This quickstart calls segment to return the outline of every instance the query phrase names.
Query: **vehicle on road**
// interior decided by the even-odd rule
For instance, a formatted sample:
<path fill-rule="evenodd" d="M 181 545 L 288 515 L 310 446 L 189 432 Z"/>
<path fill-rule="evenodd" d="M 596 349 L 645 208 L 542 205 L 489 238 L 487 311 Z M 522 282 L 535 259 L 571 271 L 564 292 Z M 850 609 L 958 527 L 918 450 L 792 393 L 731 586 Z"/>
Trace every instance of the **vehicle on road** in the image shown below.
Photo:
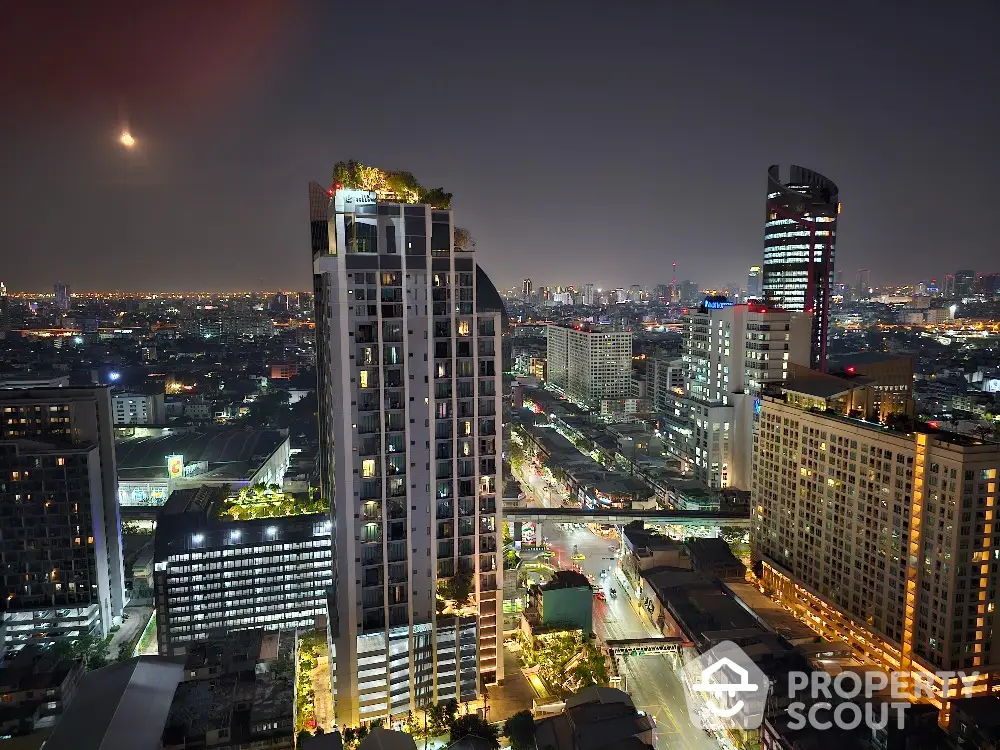
<path fill-rule="evenodd" d="M 617 597 L 617 593 L 616 589 L 612 588 L 611 590 L 610 588 L 610 595 L 612 599 L 616 598 Z"/>
<path fill-rule="evenodd" d="M 600 578 L 604 579 L 608 576 L 608 572 L 607 569 L 602 569 L 600 572 Z"/>
<path fill-rule="evenodd" d="M 600 601 L 606 601 L 606 597 L 604 592 L 602 591 L 597 591 L 595 594 L 595 598 L 599 600 Z"/>
<path fill-rule="evenodd" d="M 577 561 L 582 561 L 586 559 L 586 556 L 583 554 L 578 552 L 572 555 L 572 560 Z"/>
<path fill-rule="evenodd" d="M 554 553 L 548 550 L 546 550 L 539 553 L 537 557 L 544 559 L 550 559 L 555 557 Z"/>

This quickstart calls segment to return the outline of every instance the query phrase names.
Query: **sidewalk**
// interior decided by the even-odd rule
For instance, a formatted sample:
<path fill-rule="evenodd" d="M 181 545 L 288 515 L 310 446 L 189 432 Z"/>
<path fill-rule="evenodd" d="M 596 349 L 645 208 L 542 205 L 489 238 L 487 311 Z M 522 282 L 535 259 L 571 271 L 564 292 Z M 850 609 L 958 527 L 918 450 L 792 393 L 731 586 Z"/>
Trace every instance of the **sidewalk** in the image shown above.
<path fill-rule="evenodd" d="M 119 651 L 122 646 L 134 645 L 145 628 L 153 613 L 153 608 L 149 606 L 127 606 L 124 611 L 128 616 L 118 631 L 114 633 L 109 645 L 109 654 L 111 659 L 117 658 Z"/>
<path fill-rule="evenodd" d="M 504 648 L 503 652 L 504 666 L 504 685 L 488 686 L 489 695 L 488 699 L 489 711 L 488 720 L 492 722 L 502 722 L 515 713 L 533 708 L 534 692 L 521 670 L 517 656 Z"/>

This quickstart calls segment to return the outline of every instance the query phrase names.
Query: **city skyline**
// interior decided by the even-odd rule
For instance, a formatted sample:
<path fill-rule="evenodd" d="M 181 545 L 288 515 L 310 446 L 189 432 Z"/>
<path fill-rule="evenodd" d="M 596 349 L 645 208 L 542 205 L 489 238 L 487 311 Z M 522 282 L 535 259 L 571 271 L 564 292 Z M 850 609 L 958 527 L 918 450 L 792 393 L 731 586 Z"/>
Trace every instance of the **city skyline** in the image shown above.
<path fill-rule="evenodd" d="M 600 17 L 535 8 L 518 56 L 509 56 L 506 40 L 524 25 L 515 5 L 500 11 L 446 5 L 382 31 L 381 46 L 426 60 L 410 72 L 391 55 L 362 55 L 364 10 L 356 9 L 276 11 L 263 2 L 233 9 L 180 6 L 119 14 L 110 3 L 78 20 L 95 34 L 63 37 L 60 23 L 38 40 L 31 31 L 51 21 L 44 9 L 28 10 L 5 54 L 48 61 L 36 71 L 2 85 L 16 115 L 5 122 L 4 243 L 19 259 L 0 272 L 9 289 L 46 289 L 59 280 L 81 289 L 148 286 L 150 270 L 167 289 L 308 288 L 309 267 L 288 250 L 303 241 L 296 188 L 339 159 L 354 157 L 419 173 L 432 185 L 447 185 L 475 238 L 484 268 L 502 289 L 518 285 L 523 277 L 560 278 L 569 263 L 578 279 L 625 287 L 644 277 L 669 282 L 674 260 L 681 277 L 706 283 L 745 278 L 747 267 L 761 263 L 760 196 L 767 164 L 803 163 L 838 181 L 844 206 L 837 265 L 851 279 L 859 268 L 870 268 L 874 283 L 891 278 L 902 247 L 914 277 L 941 278 L 944 257 L 955 267 L 986 268 L 995 251 L 991 234 L 976 218 L 988 212 L 988 182 L 997 165 L 987 141 L 999 115 L 995 98 L 968 96 L 991 81 L 997 64 L 984 37 L 996 10 L 984 2 L 962 8 L 962 24 L 848 2 L 831 18 L 818 8 L 790 17 L 732 7 L 733 23 L 721 26 L 704 11 L 662 8 Z M 403 91 L 416 91 L 424 70 L 436 70 L 444 82 L 436 105 L 404 96 L 403 108 L 430 105 L 430 114 L 400 128 L 376 87 L 356 87 L 350 96 L 366 118 L 334 118 L 338 96 L 321 94 L 329 75 L 327 33 L 338 25 L 338 59 L 363 59 L 372 78 L 392 77 Z M 781 47 L 758 40 L 800 37 L 821 20 L 831 48 L 851 50 L 790 69 Z M 621 193 L 624 185 L 631 217 L 626 226 L 590 220 L 594 205 Z M 787 86 L 779 108 L 758 106 L 776 76 Z M 587 41 L 633 39 L 597 60 Z M 701 50 L 710 34 L 721 52 L 706 60 Z M 59 185 L 59 221 L 51 220 L 54 185 Z M 118 137 L 127 126 L 135 145 L 123 150 Z M 225 24 L 227 45 L 212 44 L 216 33 Z M 962 194 L 938 189 L 941 184 L 963 184 Z M 524 209 L 540 199 L 548 205 L 542 213 Z M 413 141 L 428 145 L 415 156 Z M 566 183 L 595 188 L 565 190 Z M 204 31 L 191 41 L 189 27 Z"/>

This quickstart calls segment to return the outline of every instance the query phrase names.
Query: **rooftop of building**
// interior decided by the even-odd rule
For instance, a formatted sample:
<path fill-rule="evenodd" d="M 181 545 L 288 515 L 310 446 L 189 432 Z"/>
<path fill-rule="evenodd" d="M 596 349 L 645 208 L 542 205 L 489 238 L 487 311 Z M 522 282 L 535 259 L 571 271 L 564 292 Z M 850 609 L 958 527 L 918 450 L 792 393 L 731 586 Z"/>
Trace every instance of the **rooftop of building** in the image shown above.
<path fill-rule="evenodd" d="M 875 364 L 903 360 L 913 360 L 909 355 L 886 352 L 866 351 L 841 354 L 834 357 L 829 361 L 842 365 L 852 364 L 859 365 Z"/>
<path fill-rule="evenodd" d="M 650 747 L 641 737 L 651 737 L 654 725 L 651 717 L 638 712 L 628 694 L 615 688 L 593 686 L 584 689 L 566 699 L 565 711 L 561 714 L 544 719 L 536 724 L 536 743 L 538 747 L 551 747 L 557 750 L 643 750 Z"/>
<path fill-rule="evenodd" d="M 1000 697 L 994 696 L 979 696 L 959 699 L 952 703 L 952 712 L 960 712 L 970 719 L 979 730 L 992 729 L 996 731 L 996 736 L 1000 739 Z"/>
<path fill-rule="evenodd" d="M 568 570 L 559 570 L 554 572 L 550 580 L 540 586 L 541 591 L 545 591 L 575 588 L 585 588 L 589 591 L 591 584 L 585 575 L 576 571 Z"/>
<path fill-rule="evenodd" d="M 682 548 L 682 543 L 653 530 L 642 527 L 641 523 L 635 523 L 624 527 L 622 532 L 626 543 L 637 549 L 647 549 L 651 551 L 667 551 Z"/>
<path fill-rule="evenodd" d="M 218 640 L 198 644 L 190 650 L 184 668 L 188 678 L 177 686 L 163 730 L 164 746 L 181 745 L 189 739 L 196 740 L 211 731 L 228 730 L 231 742 L 249 741 L 253 725 L 278 723 L 289 732 L 294 700 L 294 631 L 265 632 L 259 631 L 235 631 Z M 250 706 L 250 711 L 240 709 L 241 705 Z"/>
<path fill-rule="evenodd" d="M 70 673 L 80 665 L 76 660 L 64 658 L 48 649 L 30 643 L 18 651 L 8 652 L 0 662 L 0 694 L 14 693 L 26 691 L 45 690 L 59 687 Z"/>
<path fill-rule="evenodd" d="M 63 714 L 53 733 L 46 741 L 46 750 L 101 750 L 105 748 L 128 748 L 132 750 L 160 750 L 163 729 L 178 682 L 183 678 L 183 657 L 141 656 L 87 673 L 79 684 L 73 701 Z"/>
<path fill-rule="evenodd" d="M 285 431 L 273 429 L 213 429 L 202 432 L 127 439 L 117 443 L 115 452 L 119 481 L 142 481 L 167 478 L 167 456 L 182 455 L 186 466 L 200 461 L 208 463 L 208 471 L 198 475 L 199 479 L 242 481 L 249 479 L 288 438 Z"/>
<path fill-rule="evenodd" d="M 221 516 L 216 512 L 221 506 L 213 498 L 205 507 L 194 503 L 186 509 L 158 516 L 158 525 L 154 540 L 154 559 L 158 562 L 166 561 L 171 555 L 182 553 L 191 549 L 206 550 L 235 545 L 245 547 L 260 544 L 272 545 L 277 542 L 299 541 L 320 535 L 329 536 L 332 526 L 329 512 L 309 513 L 297 513 L 281 516 L 266 516 L 244 520 L 237 520 Z"/>
<path fill-rule="evenodd" d="M 954 448 L 976 448 L 987 451 L 1000 449 L 1000 443 L 986 439 L 982 439 L 942 429 L 929 423 L 911 421 L 881 423 L 848 416 L 831 409 L 821 412 L 811 409 L 802 409 L 807 414 L 816 413 L 839 422 L 903 437 L 910 437 L 918 433 L 928 435 L 938 442 Z M 761 398 L 777 402 L 786 402 L 785 394 L 769 391 Z M 793 388 L 782 386 L 782 390 L 791 390 L 795 392 L 801 392 L 797 387 Z"/>
<path fill-rule="evenodd" d="M 727 542 L 719 537 L 691 537 L 684 542 L 690 552 L 693 559 L 700 566 L 719 566 L 738 565 L 742 567 L 742 563 L 736 558 Z"/>

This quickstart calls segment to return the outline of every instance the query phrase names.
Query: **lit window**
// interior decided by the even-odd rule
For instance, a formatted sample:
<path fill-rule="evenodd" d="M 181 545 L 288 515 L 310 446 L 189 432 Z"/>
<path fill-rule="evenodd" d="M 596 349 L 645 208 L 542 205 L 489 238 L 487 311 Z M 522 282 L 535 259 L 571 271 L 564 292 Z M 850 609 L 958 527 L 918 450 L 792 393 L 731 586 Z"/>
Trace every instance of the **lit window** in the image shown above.
<path fill-rule="evenodd" d="M 364 459 L 362 463 L 362 476 L 366 478 L 371 478 L 375 476 L 375 459 Z"/>
<path fill-rule="evenodd" d="M 369 372 L 366 370 L 362 370 L 359 375 L 360 383 L 360 387 L 364 389 L 369 388 Z"/>

